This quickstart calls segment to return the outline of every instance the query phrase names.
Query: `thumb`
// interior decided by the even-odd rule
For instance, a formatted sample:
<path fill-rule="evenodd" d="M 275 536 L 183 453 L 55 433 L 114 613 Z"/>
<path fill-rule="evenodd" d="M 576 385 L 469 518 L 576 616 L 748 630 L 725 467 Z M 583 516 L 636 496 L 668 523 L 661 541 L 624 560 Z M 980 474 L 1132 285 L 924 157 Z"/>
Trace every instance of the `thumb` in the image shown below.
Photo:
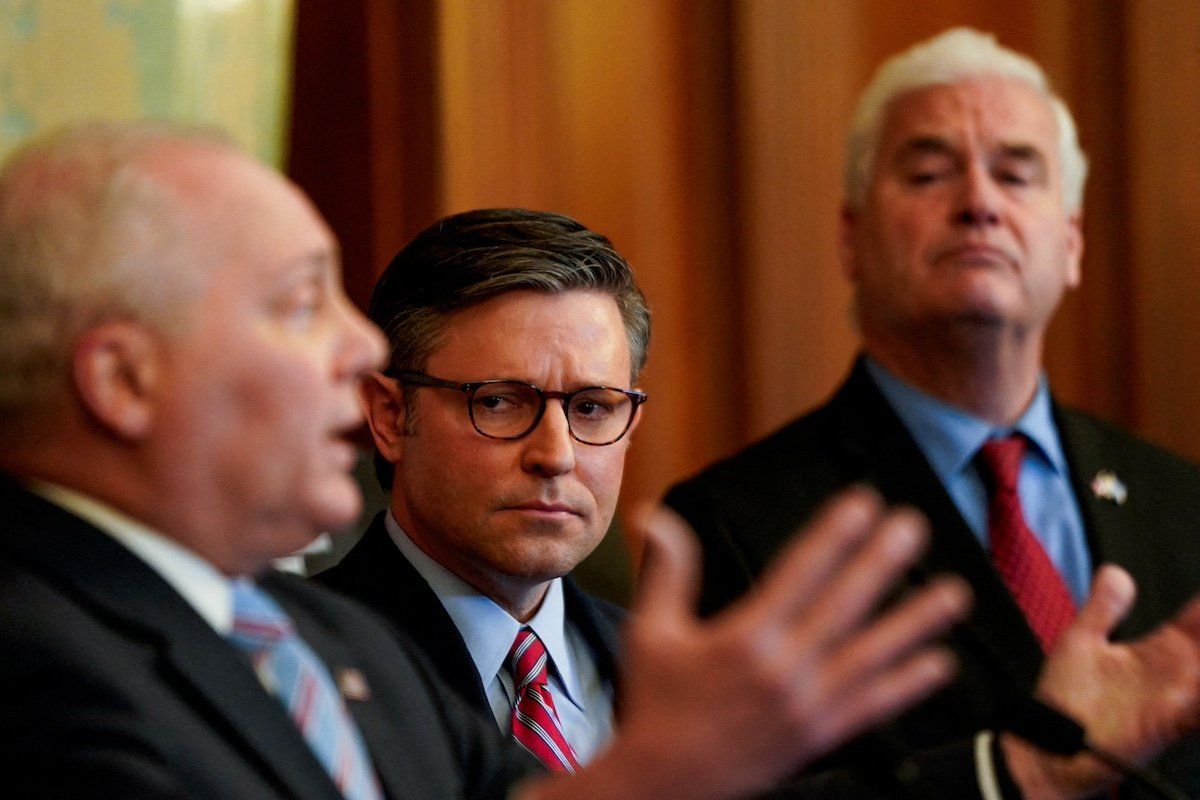
<path fill-rule="evenodd" d="M 633 521 L 629 533 L 636 544 L 641 546 L 642 558 L 631 608 L 635 619 L 654 616 L 689 617 L 693 614 L 699 588 L 699 555 L 695 536 L 690 527 L 680 516 L 661 504 L 646 503 L 635 510 L 631 516 Z"/>
<path fill-rule="evenodd" d="M 1072 625 L 1072 629 L 1082 631 L 1094 636 L 1107 638 L 1128 613 L 1132 607 L 1136 596 L 1136 586 L 1131 576 L 1122 568 L 1112 564 L 1105 564 L 1100 567 L 1093 581 L 1091 594 Z"/>

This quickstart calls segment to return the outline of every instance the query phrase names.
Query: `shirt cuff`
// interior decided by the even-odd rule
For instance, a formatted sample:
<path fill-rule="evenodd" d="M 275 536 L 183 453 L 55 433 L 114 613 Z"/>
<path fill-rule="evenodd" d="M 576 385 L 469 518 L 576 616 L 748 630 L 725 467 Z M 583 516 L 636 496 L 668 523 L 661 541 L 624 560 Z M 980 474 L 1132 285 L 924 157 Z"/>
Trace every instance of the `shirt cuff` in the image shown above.
<path fill-rule="evenodd" d="M 977 782 L 981 797 L 985 800 L 1004 800 L 997 778 L 993 754 L 994 732 L 990 730 L 984 730 L 977 734 L 974 741 L 974 750 Z"/>
<path fill-rule="evenodd" d="M 994 731 L 986 730 L 976 734 L 974 747 L 977 783 L 982 800 L 1020 800 L 1024 795 L 1010 773 L 1000 745 L 1000 738 Z"/>

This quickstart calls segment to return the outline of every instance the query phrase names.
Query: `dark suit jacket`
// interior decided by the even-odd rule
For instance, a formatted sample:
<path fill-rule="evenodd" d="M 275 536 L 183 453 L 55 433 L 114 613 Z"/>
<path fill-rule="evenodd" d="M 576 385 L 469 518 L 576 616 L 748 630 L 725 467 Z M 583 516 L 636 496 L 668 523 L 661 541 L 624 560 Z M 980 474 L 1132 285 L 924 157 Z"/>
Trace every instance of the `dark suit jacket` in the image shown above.
<path fill-rule="evenodd" d="M 330 588 L 363 602 L 391 621 L 412 640 L 422 647 L 440 678 L 490 721 L 493 717 L 486 693 L 462 636 L 434 592 L 388 536 L 384 523 L 385 512 L 381 512 L 373 521 L 359 542 L 339 564 L 317 575 L 315 579 Z M 626 613 L 617 606 L 586 594 L 568 577 L 563 583 L 566 618 L 576 626 L 590 647 L 601 678 L 612 686 L 616 685 L 619 626 Z"/>
<path fill-rule="evenodd" d="M 6 688 L 0 719 L 7 743 L 0 753 L 6 789 L 18 788 L 14 796 L 57 798 L 239 798 L 243 800 L 337 800 L 341 797 L 280 703 L 264 691 L 245 658 L 221 637 L 155 572 L 110 537 L 69 513 L 0 478 L 0 684 Z M 260 582 L 291 616 L 300 633 L 336 675 L 344 668 L 359 669 L 370 688 L 369 699 L 348 702 L 387 793 L 391 798 L 504 797 L 506 786 L 537 767 L 430 677 L 422 658 L 364 609 L 319 588 L 282 576 L 267 576 Z"/>
<path fill-rule="evenodd" d="M 884 774 L 878 760 L 914 753 L 932 790 L 913 789 L 915 796 L 969 797 L 975 794 L 970 744 L 973 733 L 995 725 L 1015 694 L 1030 693 L 1044 658 L 1015 601 L 910 435 L 860 363 L 829 403 L 670 491 L 666 501 L 693 524 L 703 542 L 705 578 L 702 603 L 708 611 L 720 608 L 747 589 L 788 537 L 833 493 L 856 482 L 875 486 L 890 503 L 906 503 L 923 511 L 931 519 L 932 545 L 910 577 L 910 584 L 938 573 L 958 573 L 969 581 L 976 595 L 972 616 L 948 639 L 960 661 L 960 675 L 952 685 L 875 736 L 862 739 L 829 758 L 826 766 L 851 769 L 831 783 L 847 786 L 847 797 L 872 794 L 857 784 L 865 773 Z M 1055 406 L 1055 417 L 1072 474 L 1094 563 L 1114 562 L 1129 570 L 1139 586 L 1138 603 L 1119 631 L 1120 636 L 1142 635 L 1176 611 L 1200 586 L 1200 469 L 1084 414 Z M 1172 777 L 1200 798 L 1200 748 L 1190 741 L 1170 755 Z M 1089 484 L 1101 469 L 1114 471 L 1129 490 L 1125 505 L 1094 496 Z M 837 796 L 822 789 L 813 796 Z"/>

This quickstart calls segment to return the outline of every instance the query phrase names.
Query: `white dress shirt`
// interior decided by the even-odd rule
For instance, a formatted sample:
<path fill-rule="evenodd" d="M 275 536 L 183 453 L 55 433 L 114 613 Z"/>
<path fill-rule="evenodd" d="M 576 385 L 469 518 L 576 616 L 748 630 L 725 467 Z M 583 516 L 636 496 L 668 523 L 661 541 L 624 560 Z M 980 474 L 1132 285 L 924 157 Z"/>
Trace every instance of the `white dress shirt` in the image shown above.
<path fill-rule="evenodd" d="M 192 551 L 103 503 L 73 490 L 49 482 L 31 481 L 28 485 L 30 491 L 84 520 L 107 534 L 143 561 L 162 578 L 220 635 L 226 636 L 231 632 L 233 624 L 232 589 L 228 579 L 211 564 Z"/>

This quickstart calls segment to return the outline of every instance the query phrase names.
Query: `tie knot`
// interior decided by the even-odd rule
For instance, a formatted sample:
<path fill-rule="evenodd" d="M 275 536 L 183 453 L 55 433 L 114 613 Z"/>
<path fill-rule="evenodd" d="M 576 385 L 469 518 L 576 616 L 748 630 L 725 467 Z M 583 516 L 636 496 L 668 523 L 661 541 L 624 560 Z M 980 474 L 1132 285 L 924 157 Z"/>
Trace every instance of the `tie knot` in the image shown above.
<path fill-rule="evenodd" d="M 530 685 L 543 686 L 547 683 L 547 652 L 544 645 L 530 628 L 522 628 L 517 634 L 508 655 L 508 664 L 514 678 L 518 695 Z"/>
<path fill-rule="evenodd" d="M 240 579 L 233 582 L 233 629 L 230 637 L 240 646 L 251 651 L 272 647 L 293 633 L 292 623 L 286 614 L 270 596 L 249 579 Z"/>
<path fill-rule="evenodd" d="M 989 440 L 980 449 L 980 455 L 988 476 L 996 491 L 1016 491 L 1021 464 L 1027 445 L 1026 439 L 1017 433 L 1006 438 Z"/>

